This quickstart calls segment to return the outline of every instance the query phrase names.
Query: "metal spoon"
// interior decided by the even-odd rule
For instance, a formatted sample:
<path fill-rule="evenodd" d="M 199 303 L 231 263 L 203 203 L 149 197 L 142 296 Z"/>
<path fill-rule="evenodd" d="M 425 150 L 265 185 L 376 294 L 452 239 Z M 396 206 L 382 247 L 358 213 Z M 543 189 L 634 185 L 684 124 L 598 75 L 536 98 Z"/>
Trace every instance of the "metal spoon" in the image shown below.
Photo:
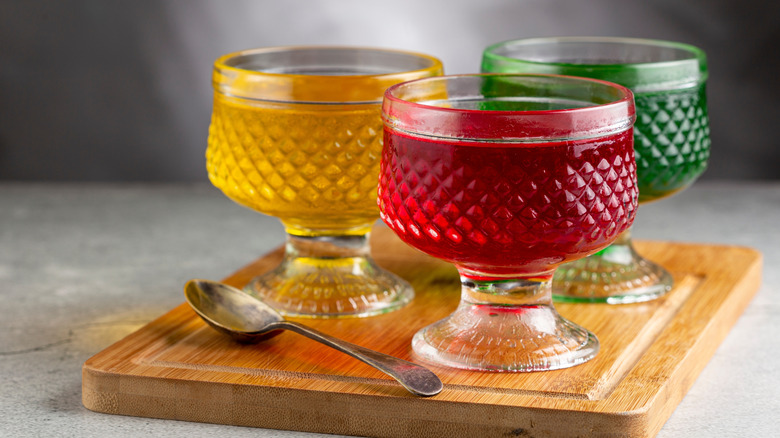
<path fill-rule="evenodd" d="M 285 330 L 290 330 L 315 340 L 358 359 L 395 378 L 402 386 L 415 395 L 424 396 L 431 396 L 439 393 L 443 386 L 441 380 L 431 371 L 421 366 L 329 336 L 304 325 L 286 320 L 272 308 L 260 300 L 242 291 L 227 285 L 207 280 L 195 279 L 186 283 L 184 290 L 186 299 L 198 315 L 210 325 L 219 331 L 228 334 L 239 342 L 252 343 L 267 339 Z"/>

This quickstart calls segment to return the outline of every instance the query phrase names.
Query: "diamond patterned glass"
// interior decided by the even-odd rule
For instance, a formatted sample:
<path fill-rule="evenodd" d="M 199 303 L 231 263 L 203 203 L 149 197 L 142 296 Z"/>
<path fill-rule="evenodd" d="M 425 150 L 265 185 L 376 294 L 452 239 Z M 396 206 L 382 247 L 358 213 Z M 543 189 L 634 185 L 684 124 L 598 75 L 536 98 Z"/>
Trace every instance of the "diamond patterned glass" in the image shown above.
<path fill-rule="evenodd" d="M 498 43 L 487 48 L 483 55 L 482 69 L 486 72 L 531 73 L 549 73 L 593 78 L 617 83 L 632 89 L 635 96 L 637 118 L 634 130 L 634 138 L 640 204 L 675 194 L 691 184 L 705 171 L 710 152 L 709 126 L 706 101 L 707 66 L 705 54 L 696 47 L 674 42 L 625 38 L 579 37 L 526 39 Z M 612 246 L 590 257 L 567 265 L 558 270 L 554 284 L 554 295 L 561 300 L 618 303 L 642 302 L 659 297 L 671 289 L 673 280 L 664 268 L 641 257 L 631 245 L 630 233 L 626 231 Z"/>
<path fill-rule="evenodd" d="M 428 254 L 455 264 L 462 281 L 461 304 L 451 316 L 419 331 L 412 340 L 413 351 L 423 360 L 457 368 L 487 371 L 538 371 L 569 367 L 590 360 L 598 350 L 598 341 L 592 333 L 558 315 L 551 301 L 551 279 L 557 266 L 603 249 L 632 224 L 637 204 L 636 169 L 633 147 L 634 102 L 629 90 L 614 84 L 584 79 L 534 75 L 467 75 L 416 80 L 389 88 L 383 106 L 385 129 L 379 188 L 379 205 L 383 221 L 405 242 Z"/>
<path fill-rule="evenodd" d="M 398 82 L 442 74 L 441 62 L 425 55 L 388 50 L 334 47 L 284 47 L 253 50 L 226 55 L 216 61 L 213 78 L 215 94 L 206 158 L 210 181 L 236 203 L 282 220 L 288 235 L 284 259 L 277 268 L 252 280 L 245 289 L 287 315 L 310 317 L 365 316 L 394 310 L 410 301 L 414 294 L 407 282 L 375 265 L 369 254 L 367 242 L 369 230 L 378 217 L 376 191 L 382 143 L 381 96 L 387 87 Z"/>
<path fill-rule="evenodd" d="M 635 147 L 640 190 L 640 202 L 652 201 L 672 194 L 690 185 L 706 168 L 710 152 L 709 125 L 706 106 L 706 96 L 705 83 L 696 88 L 663 92 L 636 94 L 637 118 L 635 126 Z"/>

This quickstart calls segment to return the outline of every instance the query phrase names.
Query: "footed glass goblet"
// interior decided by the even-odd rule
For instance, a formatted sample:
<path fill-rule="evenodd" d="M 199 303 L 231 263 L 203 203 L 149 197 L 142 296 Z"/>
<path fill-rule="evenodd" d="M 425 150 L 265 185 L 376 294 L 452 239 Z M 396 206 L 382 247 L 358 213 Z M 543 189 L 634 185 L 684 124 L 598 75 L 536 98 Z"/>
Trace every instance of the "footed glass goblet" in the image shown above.
<path fill-rule="evenodd" d="M 565 368 L 585 362 L 596 355 L 600 344 L 593 333 L 561 317 L 552 304 L 551 281 L 557 266 L 603 249 L 632 224 L 637 203 L 636 179 L 632 140 L 634 106 L 631 91 L 618 85 L 589 79 L 538 75 L 464 75 L 422 79 L 389 87 L 383 103 L 384 141 L 378 197 L 382 220 L 406 243 L 430 255 L 455 264 L 463 285 L 459 308 L 448 317 L 416 332 L 412 342 L 413 352 L 423 360 L 446 366 L 472 370 L 521 372 Z"/>
<path fill-rule="evenodd" d="M 245 289 L 286 315 L 305 317 L 367 316 L 397 309 L 412 300 L 413 291 L 407 282 L 376 265 L 369 255 L 368 233 L 379 215 L 376 203 L 376 191 L 382 143 L 381 99 L 386 88 L 399 82 L 442 74 L 441 61 L 425 55 L 381 49 L 330 47 L 282 47 L 251 50 L 226 55 L 216 60 L 213 74 L 214 104 L 206 157 L 210 182 L 237 203 L 281 220 L 287 232 L 286 249 L 282 263 L 275 269 L 252 280 Z"/>
<path fill-rule="evenodd" d="M 495 44 L 484 50 L 482 68 L 484 72 L 558 74 L 595 78 L 617 83 L 629 88 L 634 92 L 637 118 L 634 129 L 639 195 L 639 203 L 650 202 L 673 194 L 692 184 L 705 170 L 710 151 L 710 141 L 705 88 L 707 76 L 706 56 L 701 49 L 685 44 L 644 39 L 587 37 L 561 37 L 517 40 Z M 555 298 L 567 301 L 585 301 L 615 303 L 629 303 L 646 301 L 659 297 L 672 289 L 673 277 L 662 267 L 640 256 L 634 248 L 628 229 L 609 247 L 594 255 L 563 266 L 557 272 L 553 286 Z"/>

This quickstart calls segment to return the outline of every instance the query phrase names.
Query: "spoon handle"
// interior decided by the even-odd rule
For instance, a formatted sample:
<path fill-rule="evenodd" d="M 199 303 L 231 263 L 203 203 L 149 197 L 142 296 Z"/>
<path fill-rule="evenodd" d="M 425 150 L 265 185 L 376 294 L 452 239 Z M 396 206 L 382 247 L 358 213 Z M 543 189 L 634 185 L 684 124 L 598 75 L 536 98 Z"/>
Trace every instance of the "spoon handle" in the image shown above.
<path fill-rule="evenodd" d="M 421 396 L 432 396 L 437 394 L 444 388 L 441 380 L 431 371 L 419 365 L 329 336 L 310 327 L 292 321 L 283 321 L 274 325 L 279 328 L 290 330 L 315 340 L 362 361 L 394 378 L 411 393 Z"/>

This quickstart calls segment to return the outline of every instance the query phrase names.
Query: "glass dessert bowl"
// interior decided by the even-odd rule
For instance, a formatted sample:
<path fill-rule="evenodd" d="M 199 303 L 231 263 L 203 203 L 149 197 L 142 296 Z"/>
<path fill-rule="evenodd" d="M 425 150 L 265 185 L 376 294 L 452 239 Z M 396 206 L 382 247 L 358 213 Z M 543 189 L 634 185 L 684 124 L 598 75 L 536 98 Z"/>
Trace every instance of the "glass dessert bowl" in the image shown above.
<path fill-rule="evenodd" d="M 418 331 L 411 342 L 415 354 L 427 362 L 464 369 L 491 371 L 533 371 L 558 369 L 580 364 L 594 357 L 600 347 L 593 333 L 559 316 L 552 303 L 551 282 L 557 265 L 587 256 L 606 247 L 632 224 L 637 204 L 636 177 L 633 144 L 634 105 L 630 90 L 618 85 L 589 79 L 538 75 L 463 75 L 424 79 L 393 86 L 386 92 L 382 112 L 385 126 L 378 199 L 382 220 L 406 243 L 432 256 L 453 263 L 460 273 L 462 288 L 460 306 L 450 316 Z"/>
<path fill-rule="evenodd" d="M 637 118 L 634 128 L 634 139 L 640 204 L 671 196 L 693 183 L 705 170 L 710 152 L 709 126 L 706 102 L 707 63 L 705 53 L 696 47 L 681 43 L 643 39 L 594 37 L 561 37 L 524 39 L 499 43 L 486 48 L 483 55 L 482 70 L 486 72 L 509 73 L 558 74 L 592 78 L 618 83 L 631 89 L 634 93 Z M 617 303 L 629 303 L 647 301 L 658 297 L 671 290 L 673 279 L 666 269 L 644 258 L 635 251 L 628 229 L 609 247 L 594 255 L 563 266 L 557 271 L 553 287 L 555 297 L 560 300 Z"/>
<path fill-rule="evenodd" d="M 400 82 L 442 74 L 441 61 L 426 55 L 382 49 L 335 47 L 278 47 L 231 53 L 216 60 L 213 74 L 214 104 L 206 157 L 210 182 L 238 204 L 280 219 L 287 233 L 284 259 L 277 268 L 252 280 L 244 289 L 286 315 L 308 317 L 366 316 L 395 310 L 412 300 L 413 291 L 407 282 L 376 265 L 370 256 L 367 235 L 379 215 L 376 203 L 376 190 L 382 143 L 381 99 L 385 88 Z"/>

